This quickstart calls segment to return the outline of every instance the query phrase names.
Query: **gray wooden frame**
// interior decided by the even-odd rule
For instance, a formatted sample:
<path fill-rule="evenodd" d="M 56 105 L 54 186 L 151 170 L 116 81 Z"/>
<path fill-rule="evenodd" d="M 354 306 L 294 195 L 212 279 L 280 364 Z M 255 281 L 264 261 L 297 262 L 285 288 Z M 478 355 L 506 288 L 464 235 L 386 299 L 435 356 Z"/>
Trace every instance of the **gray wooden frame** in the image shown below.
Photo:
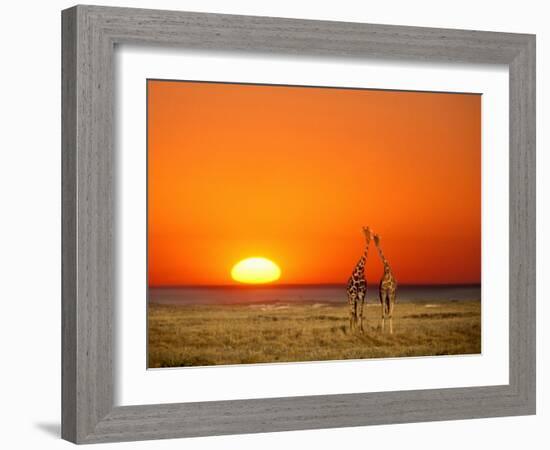
<path fill-rule="evenodd" d="M 517 34 L 211 14 L 87 6 L 77 6 L 62 11 L 62 438 L 78 443 L 84 443 L 262 432 L 531 414 L 535 411 L 535 35 Z M 114 214 L 113 127 L 113 49 L 118 43 L 147 44 L 202 49 L 356 58 L 375 57 L 508 65 L 510 86 L 510 301 L 509 385 L 391 392 L 114 407 L 112 357 L 114 282 L 113 245 Z"/>

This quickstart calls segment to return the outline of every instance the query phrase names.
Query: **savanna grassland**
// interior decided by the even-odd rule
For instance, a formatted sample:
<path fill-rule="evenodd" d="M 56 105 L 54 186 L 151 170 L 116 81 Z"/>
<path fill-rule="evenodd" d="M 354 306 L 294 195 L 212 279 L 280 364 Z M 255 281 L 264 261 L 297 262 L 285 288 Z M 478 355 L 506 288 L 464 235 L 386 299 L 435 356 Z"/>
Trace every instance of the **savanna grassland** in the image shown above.
<path fill-rule="evenodd" d="M 476 354 L 481 352 L 481 303 L 477 301 L 404 303 L 395 305 L 393 321 L 386 320 L 382 329 L 379 305 L 369 304 L 366 310 L 365 332 L 349 331 L 348 305 L 306 304 L 220 305 L 182 306 L 150 304 L 148 310 L 148 364 L 150 368 L 329 360 L 442 355 Z"/>

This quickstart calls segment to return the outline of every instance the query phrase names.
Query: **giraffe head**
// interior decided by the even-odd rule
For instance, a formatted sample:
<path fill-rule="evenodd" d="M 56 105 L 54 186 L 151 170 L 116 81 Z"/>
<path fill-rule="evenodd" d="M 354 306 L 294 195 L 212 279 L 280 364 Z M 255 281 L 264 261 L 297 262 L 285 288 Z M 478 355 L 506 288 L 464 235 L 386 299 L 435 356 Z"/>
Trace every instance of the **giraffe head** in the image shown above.
<path fill-rule="evenodd" d="M 370 240 L 372 239 L 373 233 L 370 227 L 368 225 L 367 227 L 363 227 L 363 231 L 367 244 L 370 244 Z"/>
<path fill-rule="evenodd" d="M 381 238 L 380 238 L 379 234 L 374 234 L 373 238 L 375 242 L 375 245 L 378 246 L 379 246 Z"/>

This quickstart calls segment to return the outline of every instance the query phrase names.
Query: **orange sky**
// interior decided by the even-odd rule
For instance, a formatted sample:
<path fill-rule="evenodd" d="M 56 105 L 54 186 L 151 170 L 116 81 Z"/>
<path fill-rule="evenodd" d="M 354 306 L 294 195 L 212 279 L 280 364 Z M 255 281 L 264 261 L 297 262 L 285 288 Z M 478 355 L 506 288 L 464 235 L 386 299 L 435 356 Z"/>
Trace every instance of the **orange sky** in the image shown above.
<path fill-rule="evenodd" d="M 381 244 L 400 284 L 480 283 L 481 260 L 481 96 L 477 95 L 160 81 L 148 80 L 148 265 L 150 286 L 232 284 L 230 270 L 237 261 L 253 255 L 273 259 L 283 270 L 279 283 L 345 283 L 363 249 L 362 225 L 369 225 L 381 235 Z M 367 266 L 369 282 L 378 282 L 382 265 L 372 244 Z"/>

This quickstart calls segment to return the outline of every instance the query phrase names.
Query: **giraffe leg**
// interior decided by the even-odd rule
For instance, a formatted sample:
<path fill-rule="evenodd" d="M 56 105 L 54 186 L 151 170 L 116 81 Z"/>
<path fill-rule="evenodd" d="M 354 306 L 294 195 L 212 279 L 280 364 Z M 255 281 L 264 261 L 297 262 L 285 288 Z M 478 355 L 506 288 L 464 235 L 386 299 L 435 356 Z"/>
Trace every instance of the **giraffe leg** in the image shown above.
<path fill-rule="evenodd" d="M 383 320 L 386 316 L 386 307 L 385 303 L 386 293 L 385 289 L 381 289 L 379 292 L 380 301 L 382 309 L 382 318 Z"/>
<path fill-rule="evenodd" d="M 360 304 L 360 309 L 359 313 L 360 319 L 360 330 L 362 334 L 364 331 L 363 323 L 364 319 L 364 317 L 363 312 L 364 314 L 364 309 L 365 295 L 361 295 L 360 298 L 361 303 Z"/>
<path fill-rule="evenodd" d="M 356 301 L 355 297 L 351 297 L 349 300 L 350 310 L 350 330 L 351 332 L 355 328 L 357 316 L 356 309 Z"/>
<path fill-rule="evenodd" d="M 388 295 L 389 307 L 389 318 L 391 319 L 393 315 L 393 313 L 395 302 L 395 291 L 393 288 Z"/>
<path fill-rule="evenodd" d="M 389 310 L 388 309 L 388 290 L 384 288 L 381 293 L 380 298 L 380 303 L 382 303 L 382 316 L 384 319 L 389 316 L 388 315 Z"/>

